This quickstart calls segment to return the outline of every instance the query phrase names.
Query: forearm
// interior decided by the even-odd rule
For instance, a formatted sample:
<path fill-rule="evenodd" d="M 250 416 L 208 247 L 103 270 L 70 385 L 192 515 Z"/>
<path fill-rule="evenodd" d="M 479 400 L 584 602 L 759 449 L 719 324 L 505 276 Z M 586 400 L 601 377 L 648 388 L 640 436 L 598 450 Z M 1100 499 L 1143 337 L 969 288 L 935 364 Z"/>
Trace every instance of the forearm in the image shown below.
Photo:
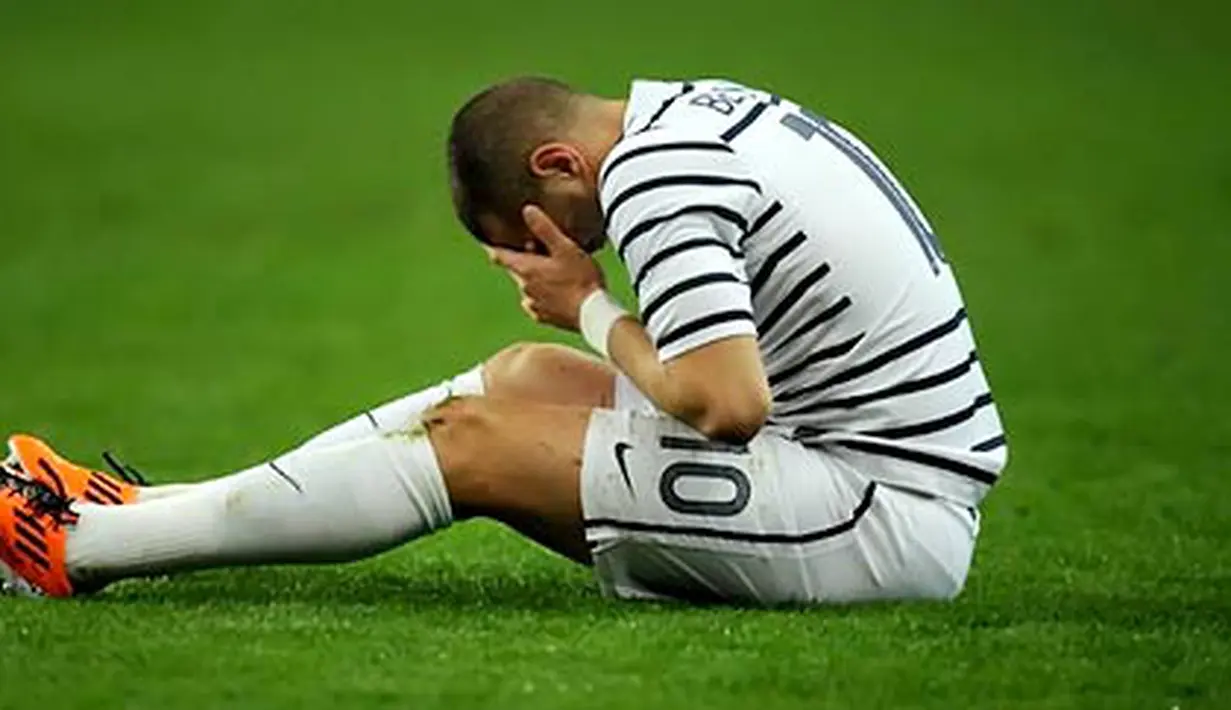
<path fill-rule="evenodd" d="M 650 336 L 639 322 L 600 292 L 582 303 L 581 330 L 588 343 L 604 354 L 662 411 L 690 425 L 708 437 L 742 443 L 753 437 L 765 422 L 770 404 L 770 395 L 755 338 L 749 335 L 734 335 L 711 342 L 664 362 Z"/>
<path fill-rule="evenodd" d="M 639 322 L 630 317 L 619 320 L 611 330 L 608 342 L 609 357 L 619 370 L 629 377 L 638 388 L 643 393 L 663 411 L 699 429 L 704 429 L 705 406 L 679 386 L 679 382 L 671 378 L 668 366 L 661 361 L 655 347 L 648 334 Z"/>
<path fill-rule="evenodd" d="M 695 426 L 700 425 L 699 416 L 704 408 L 690 402 L 680 386 L 669 375 L 668 366 L 661 361 L 654 344 L 642 325 L 605 293 L 600 291 L 593 294 L 583 302 L 579 318 L 582 335 L 590 345 L 603 354 L 664 412 Z"/>

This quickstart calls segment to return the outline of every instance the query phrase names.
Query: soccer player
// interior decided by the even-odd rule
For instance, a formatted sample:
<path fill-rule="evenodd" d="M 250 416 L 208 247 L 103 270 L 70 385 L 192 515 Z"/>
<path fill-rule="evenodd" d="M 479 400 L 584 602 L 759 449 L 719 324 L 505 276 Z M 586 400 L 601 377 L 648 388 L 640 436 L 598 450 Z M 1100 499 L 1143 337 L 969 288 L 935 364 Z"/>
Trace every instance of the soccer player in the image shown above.
<path fill-rule="evenodd" d="M 623 598 L 717 600 L 764 604 L 954 597 L 965 583 L 979 527 L 978 506 L 1006 463 L 1006 442 L 953 274 L 925 217 L 883 163 L 849 131 L 787 99 L 726 81 L 634 82 L 627 100 L 603 100 L 549 79 L 519 79 L 492 86 L 465 103 L 453 120 L 448 149 L 452 193 L 459 219 L 520 288 L 523 308 L 537 321 L 580 333 L 601 358 L 550 345 L 514 345 L 463 374 L 360 415 L 259 466 L 200 484 L 148 487 L 71 464 L 32 437 L 12 437 L 0 489 L 0 564 L 12 589 L 57 597 L 93 591 L 122 578 L 232 565 L 347 561 L 373 555 L 470 517 L 492 517 L 577 562 L 592 564 L 604 593 Z M 592 254 L 610 240 L 637 291 L 638 314 L 630 315 L 609 295 Z"/>

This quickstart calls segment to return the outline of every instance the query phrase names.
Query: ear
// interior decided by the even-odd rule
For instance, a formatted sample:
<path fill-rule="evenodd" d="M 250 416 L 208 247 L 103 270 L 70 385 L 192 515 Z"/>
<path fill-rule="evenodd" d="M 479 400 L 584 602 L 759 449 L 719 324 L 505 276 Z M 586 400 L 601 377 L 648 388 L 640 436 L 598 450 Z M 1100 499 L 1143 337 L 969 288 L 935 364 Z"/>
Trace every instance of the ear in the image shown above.
<path fill-rule="evenodd" d="M 579 177 L 584 173 L 584 162 L 580 153 L 575 147 L 562 142 L 549 142 L 538 146 L 531 154 L 529 158 L 529 167 L 531 174 L 538 178 L 544 178 L 554 176 Z"/>

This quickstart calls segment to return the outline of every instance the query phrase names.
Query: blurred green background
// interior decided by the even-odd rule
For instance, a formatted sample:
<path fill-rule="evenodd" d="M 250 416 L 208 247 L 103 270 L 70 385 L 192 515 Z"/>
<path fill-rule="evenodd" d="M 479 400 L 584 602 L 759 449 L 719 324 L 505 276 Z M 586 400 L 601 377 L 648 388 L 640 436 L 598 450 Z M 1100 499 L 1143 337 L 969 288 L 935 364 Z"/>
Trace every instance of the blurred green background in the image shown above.
<path fill-rule="evenodd" d="M 958 272 L 1013 446 L 1010 471 L 987 505 L 984 539 L 966 597 L 953 606 L 920 605 L 774 614 L 619 605 L 598 600 L 585 574 L 489 525 L 472 525 L 354 568 L 216 573 L 117 588 L 95 600 L 58 604 L 0 601 L 0 708 L 217 706 L 760 707 L 1226 707 L 1231 701 L 1231 540 L 1229 309 L 1231 142 L 1226 136 L 1231 68 L 1227 5 L 1189 0 L 759 2 L 518 3 L 0 0 L 0 295 L 7 335 L 0 347 L 0 429 L 38 431 L 81 460 L 113 447 L 162 480 L 206 478 L 261 459 L 356 410 L 458 372 L 509 341 L 555 337 L 521 318 L 512 290 L 454 224 L 446 193 L 442 143 L 452 110 L 486 83 L 520 73 L 553 74 L 599 93 L 620 96 L 631 77 L 729 77 L 787 95 L 849 125 L 882 153 L 929 213 Z"/>

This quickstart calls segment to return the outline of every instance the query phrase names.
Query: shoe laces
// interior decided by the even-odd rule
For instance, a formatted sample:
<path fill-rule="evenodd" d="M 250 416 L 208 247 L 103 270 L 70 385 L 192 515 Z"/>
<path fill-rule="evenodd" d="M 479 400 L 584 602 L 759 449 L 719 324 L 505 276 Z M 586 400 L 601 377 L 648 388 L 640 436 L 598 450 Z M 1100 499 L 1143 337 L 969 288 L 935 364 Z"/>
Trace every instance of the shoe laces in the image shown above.
<path fill-rule="evenodd" d="M 108 451 L 103 451 L 102 457 L 110 469 L 123 480 L 131 485 L 142 486 L 148 486 L 147 478 L 137 469 L 120 460 L 120 459 Z"/>
<path fill-rule="evenodd" d="M 66 494 L 63 489 L 57 491 L 47 484 L 18 473 L 16 467 L 5 465 L 0 467 L 0 488 L 8 489 L 9 495 L 16 495 L 26 500 L 35 515 L 46 517 L 60 525 L 77 523 L 78 515 L 70 507 L 74 500 Z M 59 478 L 52 476 L 58 483 Z"/>

